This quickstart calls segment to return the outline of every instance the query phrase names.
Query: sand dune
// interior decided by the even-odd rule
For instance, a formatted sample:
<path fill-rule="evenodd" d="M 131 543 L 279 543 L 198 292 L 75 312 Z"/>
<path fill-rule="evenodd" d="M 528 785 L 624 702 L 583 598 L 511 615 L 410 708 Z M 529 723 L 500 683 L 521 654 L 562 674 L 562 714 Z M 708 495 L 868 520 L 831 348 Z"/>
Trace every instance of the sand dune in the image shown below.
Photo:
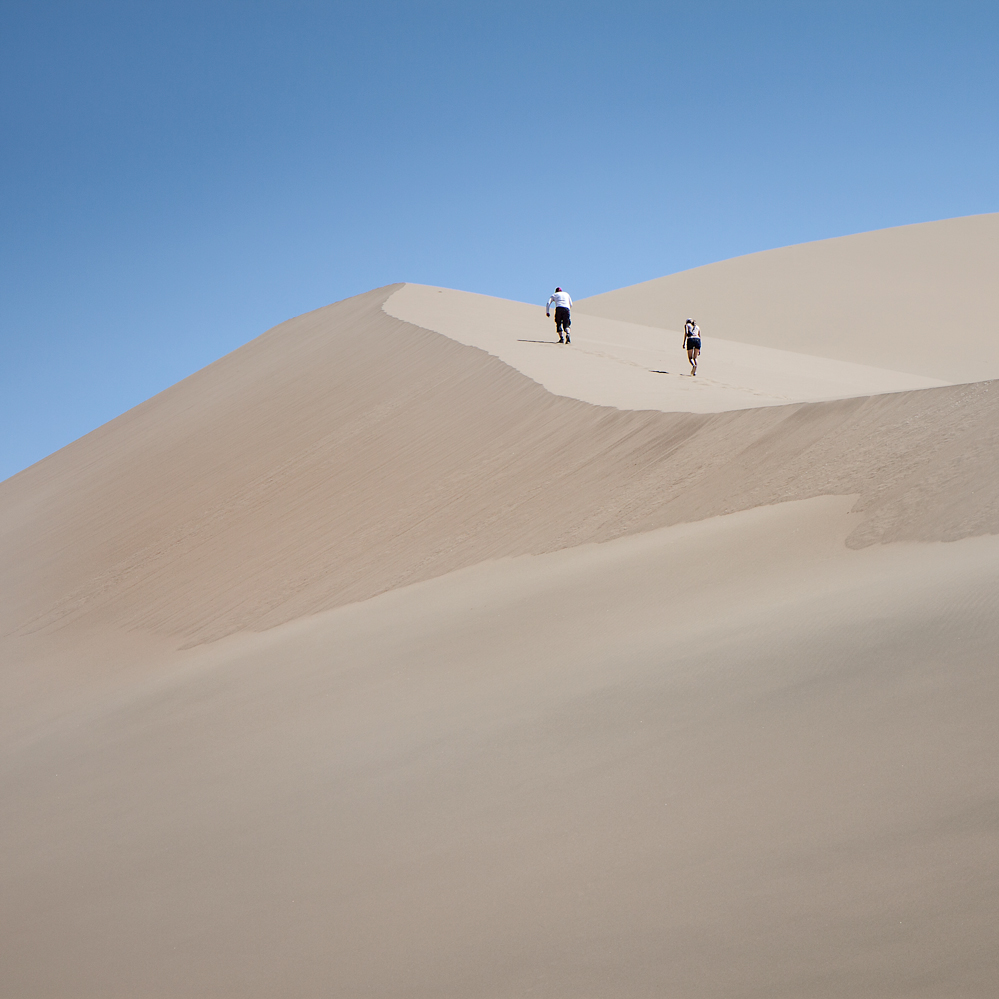
<path fill-rule="evenodd" d="M 990 383 L 831 402 L 703 415 L 619 411 L 556 397 L 493 357 L 387 316 L 380 308 L 393 287 L 319 310 L 283 325 L 0 486 L 4 553 L 2 630 L 25 634 L 75 622 L 180 636 L 195 643 L 246 629 L 258 630 L 492 558 L 550 551 L 756 506 L 826 494 L 857 494 L 866 516 L 850 543 L 900 539 L 947 540 L 999 530 L 999 509 L 989 485 L 995 473 L 999 397 Z M 955 503 L 954 481 L 965 487 Z"/>
<path fill-rule="evenodd" d="M 899 227 L 767 251 L 716 263 L 577 301 L 576 312 L 676 330 L 690 314 L 698 320 L 707 336 L 869 365 L 957 383 L 999 378 L 999 287 L 993 274 L 999 243 L 999 213 Z"/>
<path fill-rule="evenodd" d="M 748 343 L 739 377 L 704 386 L 699 412 L 675 385 L 649 382 L 663 333 L 626 314 L 580 325 L 572 353 L 518 340 L 544 318 L 535 307 L 419 286 L 389 286 L 294 319 L 0 485 L 0 803 L 0 994 L 13 996 L 334 995 L 992 996 L 999 984 L 995 751 L 999 527 L 999 392 L 995 382 L 943 385 L 884 346 L 877 371 L 795 344 Z M 734 405 L 768 357 L 775 374 L 752 403 Z M 907 328 L 912 357 L 929 356 L 925 332 Z M 813 395 L 772 406 L 785 382 Z"/>

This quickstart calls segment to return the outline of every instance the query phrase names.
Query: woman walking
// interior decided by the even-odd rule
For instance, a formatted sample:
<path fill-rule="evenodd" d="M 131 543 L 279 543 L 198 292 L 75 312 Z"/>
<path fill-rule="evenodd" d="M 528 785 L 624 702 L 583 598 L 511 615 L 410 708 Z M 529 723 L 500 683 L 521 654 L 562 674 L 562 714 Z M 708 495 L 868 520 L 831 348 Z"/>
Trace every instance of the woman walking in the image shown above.
<path fill-rule="evenodd" d="M 701 348 L 701 334 L 699 328 L 696 323 L 692 318 L 688 318 L 685 323 L 684 330 L 684 345 L 687 349 L 688 359 L 691 365 L 691 375 L 696 377 L 697 369 L 697 360 L 699 356 Z"/>

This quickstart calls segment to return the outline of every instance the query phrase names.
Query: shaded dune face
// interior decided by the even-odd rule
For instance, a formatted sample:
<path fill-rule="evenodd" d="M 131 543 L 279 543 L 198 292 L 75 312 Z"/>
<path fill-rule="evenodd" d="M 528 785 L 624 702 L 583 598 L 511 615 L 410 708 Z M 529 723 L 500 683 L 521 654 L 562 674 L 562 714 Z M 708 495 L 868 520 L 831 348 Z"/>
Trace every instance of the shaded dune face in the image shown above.
<path fill-rule="evenodd" d="M 999 396 L 992 383 L 707 415 L 620 411 L 557 397 L 489 355 L 386 315 L 380 306 L 399 286 L 389 286 L 290 320 L 0 486 L 4 604 L 0 629 L 24 635 L 74 624 L 149 631 L 201 644 L 241 630 L 259 630 L 491 559 L 558 550 L 764 505 L 827 494 L 856 495 L 862 519 L 847 541 L 852 547 L 897 540 L 952 540 L 999 531 L 996 477 Z"/>

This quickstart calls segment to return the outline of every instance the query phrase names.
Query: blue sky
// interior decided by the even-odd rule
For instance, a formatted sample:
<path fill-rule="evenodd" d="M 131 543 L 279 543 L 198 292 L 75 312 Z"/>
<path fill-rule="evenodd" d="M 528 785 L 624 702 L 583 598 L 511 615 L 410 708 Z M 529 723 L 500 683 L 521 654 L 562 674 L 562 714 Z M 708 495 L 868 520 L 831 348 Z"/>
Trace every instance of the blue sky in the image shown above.
<path fill-rule="evenodd" d="M 17 471 L 289 317 L 383 284 L 407 279 L 542 303 L 557 282 L 576 298 L 755 250 L 895 225 L 998 210 L 999 6 L 994 3 L 478 3 L 120 2 L 0 2 L 0 479 Z"/>

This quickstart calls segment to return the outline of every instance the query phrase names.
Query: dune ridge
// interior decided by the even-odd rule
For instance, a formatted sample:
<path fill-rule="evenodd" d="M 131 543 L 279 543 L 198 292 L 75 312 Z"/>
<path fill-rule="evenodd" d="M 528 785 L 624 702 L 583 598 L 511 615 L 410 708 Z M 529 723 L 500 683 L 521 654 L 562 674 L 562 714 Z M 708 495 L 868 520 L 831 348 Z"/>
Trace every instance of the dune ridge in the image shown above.
<path fill-rule="evenodd" d="M 708 413 L 863 396 L 942 386 L 947 380 L 755 344 L 723 340 L 715 332 L 704 344 L 699 377 L 691 379 L 680 333 L 574 310 L 571 350 L 559 349 L 554 326 L 542 307 L 475 294 L 408 283 L 394 291 L 382 306 L 389 315 L 490 353 L 555 394 L 599 405 L 628 410 Z"/>
<path fill-rule="evenodd" d="M 854 546 L 894 540 L 947 540 L 999 531 L 999 511 L 994 492 L 999 397 L 990 383 L 710 415 L 618 411 L 556 397 L 492 356 L 387 316 L 381 307 L 396 285 L 291 320 L 2 485 L 5 606 L 1 628 L 26 634 L 75 622 L 182 636 L 190 642 L 210 641 L 245 628 L 258 630 L 489 559 L 557 550 L 758 506 L 828 494 L 856 494 L 864 519 L 849 537 Z"/>

